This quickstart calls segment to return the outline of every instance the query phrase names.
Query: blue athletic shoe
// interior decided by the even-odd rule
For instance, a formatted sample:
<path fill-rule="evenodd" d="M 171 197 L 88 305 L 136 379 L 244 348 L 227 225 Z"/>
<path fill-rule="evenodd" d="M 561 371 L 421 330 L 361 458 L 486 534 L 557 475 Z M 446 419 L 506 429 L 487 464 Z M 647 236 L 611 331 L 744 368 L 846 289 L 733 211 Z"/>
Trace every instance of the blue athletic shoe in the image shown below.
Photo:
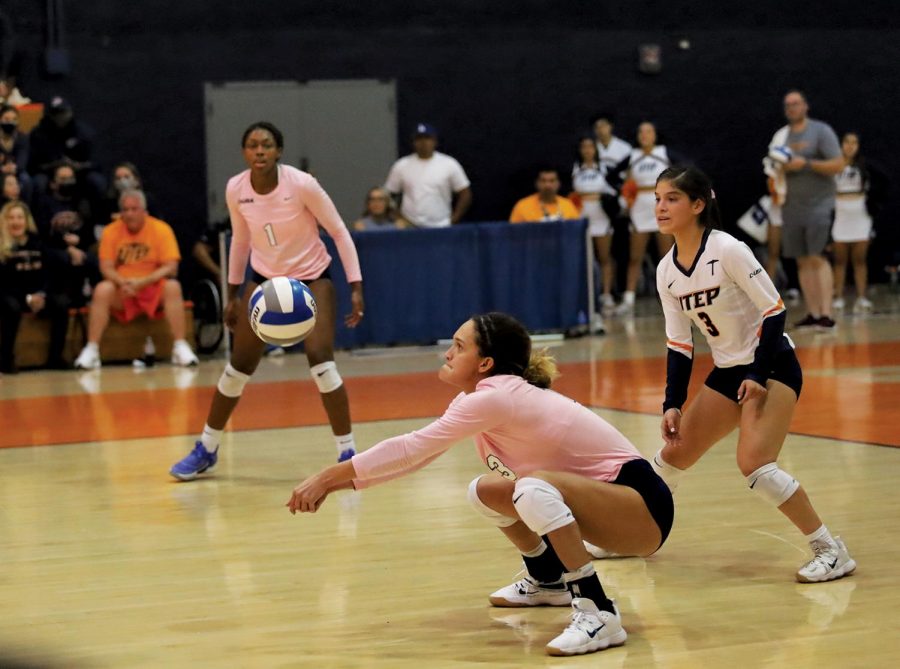
<path fill-rule="evenodd" d="M 352 458 L 356 454 L 354 448 L 347 448 L 341 452 L 338 458 L 338 463 L 343 462 Z"/>
<path fill-rule="evenodd" d="M 170 474 L 174 477 L 182 481 L 187 481 L 195 479 L 197 475 L 207 472 L 211 472 L 215 467 L 217 460 L 217 454 L 218 448 L 213 453 L 209 453 L 200 441 L 197 441 L 192 451 L 183 459 L 170 468 Z"/>

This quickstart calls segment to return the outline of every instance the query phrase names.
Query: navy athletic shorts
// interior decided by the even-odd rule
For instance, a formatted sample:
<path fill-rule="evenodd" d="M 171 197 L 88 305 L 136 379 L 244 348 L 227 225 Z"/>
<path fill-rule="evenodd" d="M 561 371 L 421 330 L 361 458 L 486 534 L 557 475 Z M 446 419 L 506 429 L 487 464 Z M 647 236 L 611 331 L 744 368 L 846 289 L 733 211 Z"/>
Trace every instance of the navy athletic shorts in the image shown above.
<path fill-rule="evenodd" d="M 674 504 L 672 495 L 669 488 L 662 478 L 657 475 L 648 461 L 642 458 L 638 458 L 627 462 L 623 464 L 617 477 L 611 483 L 631 487 L 641 495 L 651 515 L 659 527 L 661 534 L 660 548 L 666 540 L 671 530 L 674 518 Z"/>

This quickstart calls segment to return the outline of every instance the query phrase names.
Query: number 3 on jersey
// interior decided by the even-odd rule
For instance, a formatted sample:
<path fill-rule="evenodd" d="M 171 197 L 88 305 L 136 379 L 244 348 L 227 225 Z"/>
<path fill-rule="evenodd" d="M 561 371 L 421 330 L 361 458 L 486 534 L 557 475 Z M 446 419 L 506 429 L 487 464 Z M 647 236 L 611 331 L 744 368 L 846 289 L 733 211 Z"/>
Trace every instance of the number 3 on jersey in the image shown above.
<path fill-rule="evenodd" d="M 712 336 L 718 336 L 720 333 L 716 327 L 707 313 L 703 312 L 698 312 L 697 315 L 703 322 L 706 328 L 708 333 Z"/>
<path fill-rule="evenodd" d="M 276 239 L 273 226 L 271 223 L 267 223 L 263 228 L 267 238 L 269 245 L 274 247 L 278 245 L 277 239 Z"/>
<path fill-rule="evenodd" d="M 511 480 L 516 480 L 517 478 L 516 474 L 509 468 L 498 458 L 494 454 L 490 454 L 486 459 L 486 463 L 489 468 L 490 469 L 499 473 L 504 478 Z"/>

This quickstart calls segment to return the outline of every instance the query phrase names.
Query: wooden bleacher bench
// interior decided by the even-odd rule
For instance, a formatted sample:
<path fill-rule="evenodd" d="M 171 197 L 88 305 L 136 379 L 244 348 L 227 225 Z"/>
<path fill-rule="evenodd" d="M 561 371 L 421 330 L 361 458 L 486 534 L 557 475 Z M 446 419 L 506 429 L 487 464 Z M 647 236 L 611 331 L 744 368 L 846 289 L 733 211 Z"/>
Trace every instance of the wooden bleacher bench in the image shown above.
<path fill-rule="evenodd" d="M 113 316 L 100 342 L 101 359 L 105 363 L 128 361 L 142 357 L 146 336 L 152 336 L 158 359 L 167 360 L 171 355 L 173 340 L 167 320 L 163 318 L 154 320 L 141 316 L 127 324 L 121 323 Z M 22 369 L 41 367 L 47 363 L 50 324 L 49 320 L 25 314 L 22 319 L 15 347 L 16 364 Z M 73 362 L 86 342 L 88 318 L 88 306 L 77 309 L 70 309 L 68 330 L 63 355 L 66 361 Z M 186 339 L 193 345 L 194 335 L 193 303 L 185 300 Z"/>

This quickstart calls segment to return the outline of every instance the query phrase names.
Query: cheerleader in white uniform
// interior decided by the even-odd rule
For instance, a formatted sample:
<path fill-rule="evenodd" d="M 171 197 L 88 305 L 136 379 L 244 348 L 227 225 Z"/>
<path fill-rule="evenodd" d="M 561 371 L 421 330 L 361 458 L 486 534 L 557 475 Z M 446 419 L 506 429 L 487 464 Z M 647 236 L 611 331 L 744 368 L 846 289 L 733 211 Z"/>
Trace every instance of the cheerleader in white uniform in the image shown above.
<path fill-rule="evenodd" d="M 579 161 L 574 164 L 572 175 L 572 186 L 581 202 L 581 213 L 589 222 L 589 230 L 594 246 L 595 254 L 600 265 L 602 281 L 602 291 L 601 305 L 604 311 L 612 309 L 615 305 L 611 292 L 614 279 L 614 263 L 611 257 L 612 224 L 608 215 L 604 210 L 601 199 L 603 195 L 616 195 L 616 191 L 607 183 L 600 163 L 596 144 L 591 137 L 585 137 L 580 140 L 579 149 Z"/>
<path fill-rule="evenodd" d="M 664 256 L 672 246 L 672 238 L 668 235 L 660 235 L 655 216 L 655 200 L 654 191 L 657 177 L 672 163 L 666 146 L 656 145 L 657 137 L 655 126 L 649 122 L 640 123 L 637 136 L 639 148 L 633 149 L 629 157 L 626 183 L 633 183 L 632 192 L 636 191 L 634 198 L 629 204 L 631 224 L 630 248 L 625 291 L 623 295 L 623 301 L 619 308 L 621 314 L 633 313 L 636 288 L 648 242 L 651 234 L 655 234 L 659 257 Z M 626 201 L 629 199 L 628 188 L 623 188 Z"/>
<path fill-rule="evenodd" d="M 847 164 L 841 173 L 835 176 L 837 187 L 834 222 L 832 232 L 834 244 L 834 275 L 835 297 L 833 304 L 835 309 L 842 309 L 844 305 L 844 288 L 848 260 L 852 260 L 857 296 L 853 309 L 854 313 L 863 313 L 872 309 L 872 302 L 866 297 L 867 283 L 867 253 L 872 231 L 872 219 L 867 210 L 867 193 L 869 189 L 869 176 L 859 153 L 859 136 L 851 132 L 842 137 L 842 153 Z"/>

